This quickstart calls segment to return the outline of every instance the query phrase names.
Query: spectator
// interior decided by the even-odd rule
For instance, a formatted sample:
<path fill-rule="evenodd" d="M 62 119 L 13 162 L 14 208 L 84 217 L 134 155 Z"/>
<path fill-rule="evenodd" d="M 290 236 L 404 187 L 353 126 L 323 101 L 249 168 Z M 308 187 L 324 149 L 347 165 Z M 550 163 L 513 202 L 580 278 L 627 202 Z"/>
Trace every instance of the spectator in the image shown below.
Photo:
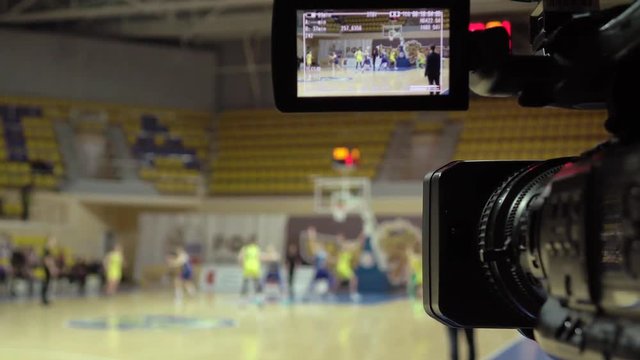
<path fill-rule="evenodd" d="M 438 91 L 430 91 L 431 96 L 440 93 L 439 85 L 440 86 L 441 59 L 440 55 L 436 51 L 436 46 L 431 44 L 430 48 L 430 52 L 427 56 L 426 63 L 425 75 L 428 79 L 429 85 L 438 85 Z"/>
<path fill-rule="evenodd" d="M 8 286 L 10 276 L 12 271 L 11 266 L 11 260 L 12 248 L 10 238 L 6 235 L 0 235 L 0 284 Z"/>
<path fill-rule="evenodd" d="M 74 264 L 71 268 L 69 274 L 69 279 L 71 283 L 78 283 L 78 291 L 79 295 L 85 295 L 85 291 L 86 279 L 89 273 L 90 268 L 86 261 L 82 257 L 77 257 Z"/>
<path fill-rule="evenodd" d="M 53 250 L 55 247 L 57 242 L 54 237 L 50 237 L 47 241 L 47 243 L 44 248 L 43 254 L 42 263 L 44 269 L 45 277 L 42 285 L 41 294 L 42 305 L 49 305 L 49 286 L 52 279 L 58 276 L 58 269 L 56 265 L 55 259 L 53 255 Z"/>
<path fill-rule="evenodd" d="M 17 279 L 22 279 L 29 280 L 28 271 L 25 253 L 22 248 L 14 248 L 11 253 L 10 264 L 12 271 L 11 277 L 9 280 L 9 289 L 11 298 L 16 296 L 15 288 L 15 284 Z"/>

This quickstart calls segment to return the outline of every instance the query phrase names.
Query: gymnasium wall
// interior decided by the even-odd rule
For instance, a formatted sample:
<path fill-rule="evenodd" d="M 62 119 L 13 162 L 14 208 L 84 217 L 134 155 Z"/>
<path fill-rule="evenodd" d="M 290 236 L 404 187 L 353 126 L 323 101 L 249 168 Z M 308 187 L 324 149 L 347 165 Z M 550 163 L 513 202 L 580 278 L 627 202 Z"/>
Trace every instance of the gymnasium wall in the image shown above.
<path fill-rule="evenodd" d="M 217 73 L 217 85 L 219 90 L 217 94 L 217 102 L 219 110 L 236 109 L 247 109 L 272 107 L 274 105 L 271 72 L 271 45 L 270 38 L 259 38 L 245 41 L 229 41 L 219 43 L 216 49 L 219 67 Z M 256 65 L 253 69 L 247 67 L 249 61 Z"/>
<path fill-rule="evenodd" d="M 215 56 L 213 52 L 196 51 L 169 47 L 127 43 L 111 40 L 100 40 L 69 36 L 41 33 L 0 30 L 0 42 L 4 49 L 0 56 L 0 67 L 3 71 L 0 80 L 0 94 L 44 97 L 95 101 L 152 106 L 210 110 L 215 109 Z"/>
<path fill-rule="evenodd" d="M 128 263 L 133 265 L 137 256 L 139 241 L 140 218 L 143 214 L 147 216 L 155 214 L 191 214 L 198 213 L 203 216 L 218 215 L 236 215 L 243 216 L 249 214 L 280 215 L 315 218 L 319 216 L 313 211 L 313 199 L 309 197 L 266 197 L 210 199 L 204 201 L 194 198 L 128 196 L 122 197 L 91 195 L 76 195 L 61 193 L 41 193 L 35 195 L 32 221 L 28 222 L 0 220 L 0 232 L 12 235 L 44 237 L 53 235 L 57 237 L 61 246 L 70 249 L 73 254 L 89 258 L 101 258 L 104 253 L 106 232 L 112 231 L 118 241 L 122 243 Z M 372 207 L 378 216 L 397 216 L 420 217 L 422 201 L 420 196 L 374 197 Z M 134 267 L 125 270 L 130 273 Z"/>

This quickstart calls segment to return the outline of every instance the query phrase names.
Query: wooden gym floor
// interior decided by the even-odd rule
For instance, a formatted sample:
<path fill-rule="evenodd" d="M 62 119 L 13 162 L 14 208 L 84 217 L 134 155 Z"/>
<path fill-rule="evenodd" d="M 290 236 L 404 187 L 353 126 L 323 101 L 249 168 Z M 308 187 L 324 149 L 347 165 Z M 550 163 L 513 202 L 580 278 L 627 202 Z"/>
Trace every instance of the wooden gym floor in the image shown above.
<path fill-rule="evenodd" d="M 306 72 L 306 80 L 302 81 L 305 77 L 303 71 L 298 71 L 298 93 L 300 97 L 345 96 L 367 96 L 390 95 L 426 95 L 428 92 L 409 92 L 410 86 L 423 86 L 428 85 L 428 81 L 424 74 L 424 69 L 414 69 L 397 71 L 393 70 L 385 71 L 367 71 L 363 73 L 352 68 L 332 70 L 331 68 L 324 68 L 319 72 Z M 442 74 L 442 89 L 449 89 L 449 80 L 448 63 L 445 63 Z"/>
<path fill-rule="evenodd" d="M 425 315 L 420 306 L 403 298 L 377 304 L 267 304 L 261 308 L 255 305 L 240 305 L 237 295 L 198 295 L 179 304 L 175 303 L 169 291 L 135 292 L 110 298 L 58 299 L 49 307 L 44 307 L 35 302 L 0 302 L 0 360 L 68 360 L 147 359 L 152 360 L 175 359 L 306 360 L 378 359 L 427 360 L 448 359 L 448 342 L 445 328 Z M 480 359 L 487 359 L 489 355 L 511 343 L 520 337 L 514 330 L 477 330 L 477 349 Z M 465 359 L 466 348 L 461 338 L 461 359 Z"/>

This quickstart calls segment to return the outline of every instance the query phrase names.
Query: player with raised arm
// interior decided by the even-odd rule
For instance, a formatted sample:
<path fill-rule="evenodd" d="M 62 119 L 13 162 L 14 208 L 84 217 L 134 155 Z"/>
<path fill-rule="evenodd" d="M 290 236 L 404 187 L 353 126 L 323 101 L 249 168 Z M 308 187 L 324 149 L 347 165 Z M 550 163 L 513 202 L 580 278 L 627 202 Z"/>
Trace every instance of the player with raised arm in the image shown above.
<path fill-rule="evenodd" d="M 329 290 L 333 294 L 335 280 L 330 271 L 328 264 L 329 256 L 323 244 L 318 241 L 316 227 L 310 226 L 307 231 L 307 238 L 310 251 L 313 257 L 314 275 L 309 285 L 304 298 L 309 299 L 319 281 L 327 281 Z"/>

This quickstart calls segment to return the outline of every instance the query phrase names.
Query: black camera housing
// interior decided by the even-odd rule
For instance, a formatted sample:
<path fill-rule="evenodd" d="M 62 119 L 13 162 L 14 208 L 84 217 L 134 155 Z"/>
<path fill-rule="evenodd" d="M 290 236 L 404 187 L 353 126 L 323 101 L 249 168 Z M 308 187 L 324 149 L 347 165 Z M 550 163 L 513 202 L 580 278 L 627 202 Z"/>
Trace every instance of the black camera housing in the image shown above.
<path fill-rule="evenodd" d="M 424 282 L 423 289 L 425 311 L 431 316 L 448 325 L 458 327 L 503 328 L 531 328 L 535 324 L 529 319 L 524 318 L 510 307 L 501 307 L 501 311 L 495 312 L 496 306 L 504 303 L 500 295 L 493 290 L 489 278 L 479 271 L 469 272 L 469 269 L 482 269 L 478 249 L 478 225 L 485 205 L 494 191 L 511 175 L 521 169 L 539 162 L 531 161 L 455 161 L 427 175 L 424 180 L 423 213 L 423 277 L 430 280 Z"/>
<path fill-rule="evenodd" d="M 371 111 L 406 111 L 429 110 L 468 110 L 469 94 L 469 76 L 467 63 L 469 11 L 469 0 L 432 0 L 428 1 L 410 0 L 390 4 L 388 0 L 373 0 L 364 2 L 353 0 L 304 0 L 300 1 L 276 0 L 273 7 L 272 48 L 272 74 L 276 107 L 283 112 Z M 449 39 L 450 51 L 449 93 L 445 95 L 369 96 L 353 97 L 298 97 L 297 62 L 297 10 L 351 10 L 356 9 L 371 10 L 391 8 L 406 9 L 441 8 L 450 10 L 450 34 L 456 34 Z"/>

